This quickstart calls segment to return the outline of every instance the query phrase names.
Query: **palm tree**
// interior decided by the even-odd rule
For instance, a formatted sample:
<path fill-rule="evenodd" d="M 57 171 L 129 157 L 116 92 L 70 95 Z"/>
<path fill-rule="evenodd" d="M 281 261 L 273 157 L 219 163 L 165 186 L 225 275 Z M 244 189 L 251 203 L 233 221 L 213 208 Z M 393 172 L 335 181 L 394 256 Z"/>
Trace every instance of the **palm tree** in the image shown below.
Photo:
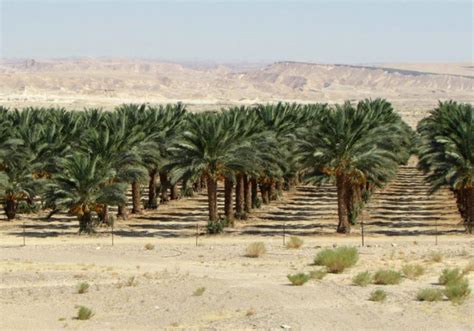
<path fill-rule="evenodd" d="M 354 188 L 364 186 L 368 183 L 374 186 L 381 186 L 390 178 L 394 176 L 397 166 L 397 157 L 393 151 L 385 147 L 384 141 L 398 141 L 399 130 L 395 130 L 393 125 L 374 120 L 375 115 L 362 109 L 356 109 L 347 103 L 342 106 L 338 106 L 333 110 L 323 109 L 315 122 L 308 125 L 300 134 L 299 152 L 303 168 L 307 173 L 308 180 L 314 183 L 319 183 L 329 180 L 334 180 L 337 188 L 337 194 L 339 222 L 337 232 L 347 234 L 350 230 L 351 197 L 354 192 Z"/>
<path fill-rule="evenodd" d="M 114 168 L 109 166 L 100 156 L 82 152 L 75 152 L 61 161 L 61 167 L 62 171 L 54 175 L 47 191 L 46 200 L 59 208 L 66 208 L 77 216 L 79 220 L 79 233 L 90 233 L 94 231 L 94 222 L 93 213 L 97 208 L 98 205 L 125 204 L 127 184 L 113 181 L 118 175 Z"/>
<path fill-rule="evenodd" d="M 467 230 L 471 232 L 474 221 L 474 107 L 469 104 L 459 104 L 453 101 L 439 102 L 438 107 L 431 112 L 430 116 L 421 121 L 418 126 L 418 131 L 421 136 L 421 145 L 419 151 L 420 160 L 419 167 L 428 175 L 427 180 L 431 184 L 433 193 L 444 185 L 450 187 L 454 192 L 457 198 L 459 208 L 464 220 Z"/>
<path fill-rule="evenodd" d="M 241 142 L 234 132 L 229 132 L 221 115 L 214 113 L 203 113 L 189 116 L 188 121 L 188 125 L 186 129 L 169 150 L 171 154 L 171 159 L 167 166 L 170 171 L 171 179 L 175 180 L 199 177 L 204 176 L 207 182 L 209 214 L 209 222 L 214 223 L 219 222 L 219 216 L 217 206 L 217 189 L 218 181 L 250 165 L 247 156 L 251 154 L 250 144 Z"/>

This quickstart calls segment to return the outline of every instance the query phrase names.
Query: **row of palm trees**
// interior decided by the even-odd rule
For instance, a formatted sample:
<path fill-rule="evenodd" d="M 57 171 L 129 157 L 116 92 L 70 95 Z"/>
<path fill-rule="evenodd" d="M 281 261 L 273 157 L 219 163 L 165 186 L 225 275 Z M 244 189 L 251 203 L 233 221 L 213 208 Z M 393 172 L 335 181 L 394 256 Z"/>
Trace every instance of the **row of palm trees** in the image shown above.
<path fill-rule="evenodd" d="M 253 209 L 277 199 L 283 190 L 290 190 L 301 181 L 318 184 L 333 180 L 337 188 L 339 222 L 337 232 L 347 233 L 373 191 L 393 178 L 399 165 L 406 163 L 414 148 L 415 134 L 402 120 L 386 100 L 376 99 L 338 105 L 314 104 L 305 105 L 283 103 L 230 108 L 219 112 L 188 113 L 182 104 L 155 107 L 131 104 L 119 106 L 113 113 L 91 108 L 81 111 L 68 111 L 60 109 L 29 108 L 21 110 L 0 108 L 0 192 L 6 215 L 10 219 L 14 218 L 18 208 L 48 208 L 53 213 L 64 210 L 79 216 L 80 232 L 92 232 L 96 223 L 110 223 L 109 206 L 118 206 L 118 217 L 127 218 L 126 191 L 131 186 L 133 205 L 131 213 L 142 213 L 142 207 L 156 209 L 159 204 L 178 197 L 178 182 L 183 196 L 206 188 L 208 197 L 209 215 L 208 231 L 219 232 L 225 226 L 234 224 L 236 219 L 245 219 Z M 219 213 L 217 202 L 218 185 L 224 185 L 224 211 Z M 141 205 L 141 186 L 148 181 L 149 195 L 145 206 Z"/>

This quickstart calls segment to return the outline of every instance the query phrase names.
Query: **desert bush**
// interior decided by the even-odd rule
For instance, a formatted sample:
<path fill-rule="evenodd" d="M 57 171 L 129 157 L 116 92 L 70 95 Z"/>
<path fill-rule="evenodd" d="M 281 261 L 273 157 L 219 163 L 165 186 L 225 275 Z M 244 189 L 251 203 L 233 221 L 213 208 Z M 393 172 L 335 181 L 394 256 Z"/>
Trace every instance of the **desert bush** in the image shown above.
<path fill-rule="evenodd" d="M 413 264 L 411 265 L 405 265 L 402 267 L 402 271 L 405 277 L 409 279 L 414 280 L 424 274 L 425 270 L 422 265 L 417 264 Z"/>
<path fill-rule="evenodd" d="M 466 300 L 469 296 L 471 291 L 467 279 L 462 279 L 456 282 L 448 283 L 445 288 L 444 293 L 448 299 L 452 302 L 456 304 L 460 304 Z"/>
<path fill-rule="evenodd" d="M 442 285 L 447 285 L 460 282 L 463 278 L 464 277 L 462 272 L 461 272 L 459 268 L 457 268 L 451 269 L 447 268 L 442 271 L 442 273 L 439 278 L 438 282 Z"/>
<path fill-rule="evenodd" d="M 354 276 L 352 280 L 353 284 L 359 286 L 364 287 L 371 283 L 372 281 L 372 275 L 367 271 L 363 272 L 361 272 Z"/>
<path fill-rule="evenodd" d="M 246 249 L 246 254 L 244 254 L 248 257 L 256 258 L 261 256 L 265 254 L 266 253 L 266 249 L 264 243 L 262 242 L 253 242 L 255 243 L 251 243 Z"/>
<path fill-rule="evenodd" d="M 474 260 L 472 260 L 464 267 L 463 271 L 463 275 L 464 273 L 465 275 L 471 273 L 469 272 L 474 272 Z"/>
<path fill-rule="evenodd" d="M 77 314 L 76 319 L 81 320 L 86 320 L 90 319 L 94 315 L 93 311 L 89 308 L 84 306 L 79 306 L 79 308 Z"/>
<path fill-rule="evenodd" d="M 438 263 L 442 261 L 443 259 L 443 254 L 440 252 L 431 252 L 429 258 L 430 261 L 432 262 L 436 262 Z"/>
<path fill-rule="evenodd" d="M 439 289 L 429 288 L 425 288 L 418 291 L 416 298 L 419 301 L 427 301 L 429 302 L 438 301 L 442 300 L 443 296 L 443 291 Z"/>
<path fill-rule="evenodd" d="M 369 299 L 370 301 L 381 302 L 385 301 L 387 297 L 387 295 L 385 291 L 381 289 L 377 289 L 372 292 L 371 293 Z"/>
<path fill-rule="evenodd" d="M 208 221 L 207 226 L 206 224 L 207 233 L 212 234 L 218 234 L 223 232 L 225 227 L 226 227 L 229 225 L 229 221 L 226 219 L 219 219 L 221 220 L 212 221 Z"/>
<path fill-rule="evenodd" d="M 300 286 L 307 282 L 310 278 L 309 275 L 308 275 L 304 273 L 296 273 L 298 274 L 288 275 L 287 276 L 287 277 L 294 286 Z"/>
<path fill-rule="evenodd" d="M 382 270 L 379 270 L 374 274 L 373 279 L 374 284 L 383 285 L 391 285 L 398 284 L 401 282 L 402 278 L 402 274 L 399 272 L 392 270 L 386 270 L 380 269 Z"/>
<path fill-rule="evenodd" d="M 312 279 L 320 280 L 324 278 L 327 274 L 327 271 L 325 270 L 312 270 L 314 271 L 310 271 L 309 276 Z"/>
<path fill-rule="evenodd" d="M 206 288 L 204 287 L 200 287 L 198 288 L 193 292 L 193 296 L 200 296 L 205 292 Z"/>
<path fill-rule="evenodd" d="M 320 252 L 319 252 L 314 261 L 314 264 L 319 265 L 326 266 L 329 272 L 334 273 L 341 273 L 345 269 L 354 265 L 355 265 L 358 260 L 359 255 L 356 248 L 344 246 L 333 249 L 324 249 Z"/>
<path fill-rule="evenodd" d="M 77 293 L 79 294 L 83 294 L 87 292 L 90 286 L 87 282 L 82 282 L 84 283 L 80 283 L 77 288 Z"/>
<path fill-rule="evenodd" d="M 301 247 L 304 243 L 304 241 L 300 238 L 296 236 L 291 236 L 286 246 L 287 248 L 292 249 L 297 249 Z"/>
<path fill-rule="evenodd" d="M 130 287 L 135 286 L 139 285 L 138 284 L 138 281 L 137 281 L 135 276 L 131 276 L 131 278 L 130 276 L 126 283 L 126 286 Z"/>
<path fill-rule="evenodd" d="M 155 247 L 153 244 L 149 243 L 148 243 L 144 246 L 145 250 L 153 250 Z"/>

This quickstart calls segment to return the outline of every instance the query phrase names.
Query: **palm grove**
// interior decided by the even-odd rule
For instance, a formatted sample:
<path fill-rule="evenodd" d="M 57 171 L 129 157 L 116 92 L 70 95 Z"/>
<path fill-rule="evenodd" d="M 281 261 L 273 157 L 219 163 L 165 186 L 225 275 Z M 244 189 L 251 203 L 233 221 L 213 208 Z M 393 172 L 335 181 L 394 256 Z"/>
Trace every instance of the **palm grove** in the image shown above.
<path fill-rule="evenodd" d="M 63 109 L 28 108 L 20 110 L 0 109 L 0 194 L 7 219 L 14 219 L 17 212 L 48 210 L 50 215 L 64 210 L 79 217 L 79 232 L 91 233 L 98 224 L 111 224 L 115 218 L 128 218 L 128 213 L 139 214 L 143 208 L 156 209 L 162 203 L 203 190 L 207 191 L 209 215 L 208 232 L 216 233 L 240 220 L 245 220 L 252 210 L 279 198 L 284 190 L 291 190 L 301 182 L 318 185 L 328 181 L 337 185 L 338 221 L 337 232 L 348 233 L 374 190 L 383 186 L 395 176 L 398 166 L 405 163 L 413 152 L 418 151 L 420 158 L 420 168 L 426 172 L 434 190 L 448 184 L 457 196 L 459 208 L 467 224 L 472 224 L 474 217 L 473 177 L 474 115 L 472 105 L 450 102 L 442 103 L 419 126 L 418 135 L 407 126 L 386 100 L 377 99 L 332 106 L 324 104 L 291 104 L 283 103 L 230 108 L 219 112 L 188 113 L 182 104 L 162 106 L 123 105 L 110 112 L 94 109 L 67 111 Z M 224 188 L 224 211 L 218 211 L 217 194 L 219 185 Z M 131 188 L 133 207 L 129 212 L 126 206 L 126 191 Z M 148 185 L 148 197 L 141 199 L 142 185 Z M 118 206 L 118 215 L 110 215 L 109 206 Z"/>

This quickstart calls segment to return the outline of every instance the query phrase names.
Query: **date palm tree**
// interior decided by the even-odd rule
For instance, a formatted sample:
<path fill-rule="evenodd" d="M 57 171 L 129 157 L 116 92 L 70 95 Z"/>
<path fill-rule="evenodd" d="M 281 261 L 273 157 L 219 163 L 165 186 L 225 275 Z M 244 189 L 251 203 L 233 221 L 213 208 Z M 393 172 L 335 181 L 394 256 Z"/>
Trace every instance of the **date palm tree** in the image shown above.
<path fill-rule="evenodd" d="M 470 104 L 459 104 L 453 101 L 439 102 L 438 107 L 431 112 L 430 116 L 420 122 L 418 126 L 418 131 L 421 135 L 421 139 L 419 168 L 428 174 L 427 180 L 431 184 L 433 192 L 444 186 L 450 187 L 454 192 L 457 198 L 459 208 L 464 220 L 467 230 L 471 232 L 474 224 L 474 107 Z"/>

